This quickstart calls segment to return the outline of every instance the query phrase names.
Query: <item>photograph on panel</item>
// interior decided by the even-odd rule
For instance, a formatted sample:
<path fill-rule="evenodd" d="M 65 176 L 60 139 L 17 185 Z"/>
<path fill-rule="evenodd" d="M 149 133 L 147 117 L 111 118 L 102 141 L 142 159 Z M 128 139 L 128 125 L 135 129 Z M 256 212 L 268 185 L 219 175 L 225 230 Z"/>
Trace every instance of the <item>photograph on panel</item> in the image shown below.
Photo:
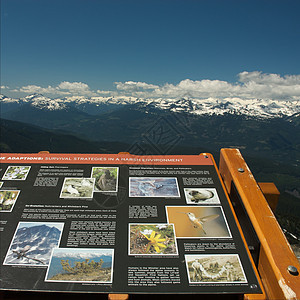
<path fill-rule="evenodd" d="M 117 192 L 118 190 L 118 178 L 119 168 L 117 167 L 93 167 L 91 177 L 95 178 L 95 182 L 94 191 L 97 192 Z"/>
<path fill-rule="evenodd" d="M 10 212 L 12 211 L 18 197 L 20 193 L 20 190 L 1 190 L 0 193 L 0 212 Z"/>
<path fill-rule="evenodd" d="M 112 283 L 113 265 L 114 249 L 85 248 L 57 248 L 53 250 L 49 266 L 46 275 L 45 281 L 60 282 L 81 282 L 104 283 Z"/>
<path fill-rule="evenodd" d="M 180 197 L 178 185 L 177 178 L 169 177 L 129 177 L 129 197 Z"/>
<path fill-rule="evenodd" d="M 8 166 L 8 167 L 5 173 L 2 178 L 2 180 L 26 180 L 28 174 L 30 170 L 31 166 Z"/>
<path fill-rule="evenodd" d="M 220 201 L 217 192 L 215 188 L 200 188 L 194 187 L 196 188 L 184 188 L 184 192 L 187 205 L 188 204 L 200 204 L 198 205 L 205 204 L 220 204 Z"/>
<path fill-rule="evenodd" d="M 223 211 L 222 207 L 218 206 L 166 206 L 166 210 L 168 223 L 174 224 L 177 238 L 230 238 L 231 234 L 225 217 Z"/>
<path fill-rule="evenodd" d="M 76 178 L 71 177 L 69 178 L 65 178 L 64 181 L 61 192 L 60 197 L 61 198 L 93 198 L 94 188 L 95 182 L 95 178 Z"/>
<path fill-rule="evenodd" d="M 185 259 L 189 283 L 234 283 L 238 284 L 247 282 L 245 274 L 238 255 L 236 254 L 224 254 L 209 255 L 211 254 L 204 255 L 197 254 L 193 255 L 185 255 Z"/>
<path fill-rule="evenodd" d="M 129 255 L 177 255 L 178 253 L 175 232 L 173 224 L 145 224 L 129 224 Z"/>
<path fill-rule="evenodd" d="M 47 266 L 50 259 L 52 249 L 58 247 L 60 242 L 61 236 L 63 229 L 64 223 L 40 222 L 19 222 L 19 223 L 6 256 L 3 265 L 8 265 L 40 266 Z"/>

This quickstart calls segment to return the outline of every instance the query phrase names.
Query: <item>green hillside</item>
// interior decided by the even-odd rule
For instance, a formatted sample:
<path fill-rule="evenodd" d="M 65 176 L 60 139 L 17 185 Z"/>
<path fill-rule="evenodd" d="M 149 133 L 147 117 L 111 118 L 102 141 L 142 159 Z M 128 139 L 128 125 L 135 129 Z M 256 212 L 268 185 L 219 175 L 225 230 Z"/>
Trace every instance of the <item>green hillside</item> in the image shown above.
<path fill-rule="evenodd" d="M 277 211 L 277 216 L 282 227 L 300 237 L 300 200 L 296 193 L 300 193 L 300 172 L 299 157 L 300 153 L 299 126 L 283 120 L 260 121 L 231 116 L 215 116 L 199 118 L 168 114 L 164 116 L 149 112 L 143 121 L 141 112 L 130 109 L 109 114 L 92 124 L 85 124 L 86 128 L 92 128 L 99 133 L 99 137 L 106 141 L 92 141 L 75 136 L 74 131 L 66 133 L 66 131 L 50 130 L 18 122 L 0 119 L 1 130 L 0 143 L 0 151 L 14 153 L 34 153 L 45 150 L 55 153 L 115 153 L 127 151 L 133 154 L 196 154 L 207 152 L 213 154 L 218 164 L 220 148 L 233 147 L 240 149 L 255 178 L 259 182 L 274 182 L 281 193 Z M 291 243 L 297 242 L 290 238 Z M 104 131 L 106 122 L 106 133 Z"/>
<path fill-rule="evenodd" d="M 24 123 L 1 119 L 0 120 L 1 131 L 0 134 L 0 152 L 17 153 L 36 153 L 44 150 L 53 153 L 117 153 L 126 149 L 129 145 L 116 142 L 95 142 L 81 139 L 71 134 L 60 133 L 59 131 L 47 130 L 36 126 L 30 125 Z"/>

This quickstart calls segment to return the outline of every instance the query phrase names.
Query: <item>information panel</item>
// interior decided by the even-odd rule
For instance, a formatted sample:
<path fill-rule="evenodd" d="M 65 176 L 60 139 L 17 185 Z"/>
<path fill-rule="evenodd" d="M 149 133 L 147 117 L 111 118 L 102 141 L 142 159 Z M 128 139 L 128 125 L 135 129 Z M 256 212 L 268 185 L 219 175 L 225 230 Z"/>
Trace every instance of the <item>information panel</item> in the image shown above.
<path fill-rule="evenodd" d="M 261 293 L 260 287 L 212 158 L 210 154 L 171 156 L 136 156 L 125 154 L 112 155 L 88 154 L 1 154 L 0 191 L 1 289 L 10 290 L 90 292 L 106 293 Z"/>

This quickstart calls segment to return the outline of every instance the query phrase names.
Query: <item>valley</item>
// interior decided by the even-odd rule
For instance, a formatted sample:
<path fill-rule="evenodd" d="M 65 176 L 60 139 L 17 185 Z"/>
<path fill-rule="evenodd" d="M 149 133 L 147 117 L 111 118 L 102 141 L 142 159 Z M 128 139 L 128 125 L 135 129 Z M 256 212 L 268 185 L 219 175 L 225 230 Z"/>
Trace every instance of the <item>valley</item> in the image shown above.
<path fill-rule="evenodd" d="M 1 101 L 1 139 L 0 148 L 1 152 L 11 152 L 32 153 L 45 150 L 55 153 L 115 153 L 127 151 L 133 154 L 197 154 L 203 152 L 212 153 L 218 162 L 220 148 L 239 148 L 258 182 L 274 182 L 281 193 L 277 214 L 278 219 L 283 228 L 298 237 L 300 236 L 300 201 L 297 195 L 300 191 L 300 110 L 298 102 L 293 103 L 286 101 L 267 103 L 255 101 L 251 105 L 241 101 L 217 103 L 216 100 L 199 102 L 192 99 L 159 100 L 125 98 L 113 99 L 74 98 L 70 99 L 52 99 L 39 95 L 33 95 L 20 99 L 12 99 L 2 96 Z M 300 242 L 288 236 L 291 244 Z"/>

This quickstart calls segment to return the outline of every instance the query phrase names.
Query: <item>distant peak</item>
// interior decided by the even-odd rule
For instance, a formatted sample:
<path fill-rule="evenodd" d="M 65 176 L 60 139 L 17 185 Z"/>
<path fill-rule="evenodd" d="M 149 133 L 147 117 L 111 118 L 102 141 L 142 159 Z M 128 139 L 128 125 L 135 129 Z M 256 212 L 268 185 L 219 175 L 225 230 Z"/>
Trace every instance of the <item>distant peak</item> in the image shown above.
<path fill-rule="evenodd" d="M 32 99 L 38 97 L 44 97 L 44 95 L 35 93 L 33 94 L 31 94 L 24 97 L 26 99 Z"/>
<path fill-rule="evenodd" d="M 51 111 L 58 110 L 62 110 L 72 108 L 77 108 L 80 110 L 86 109 L 90 104 L 93 110 L 97 109 L 106 105 L 138 105 L 140 109 L 149 107 L 167 111 L 188 113 L 196 115 L 222 115 L 226 114 L 239 115 L 245 115 L 250 117 L 263 118 L 286 117 L 291 116 L 300 112 L 300 101 L 260 99 L 243 99 L 235 97 L 231 98 L 219 99 L 211 97 L 204 99 L 197 99 L 186 95 L 176 98 L 168 98 L 164 97 L 158 98 L 140 98 L 125 96 L 104 97 L 100 96 L 87 97 L 83 96 L 71 96 L 53 99 L 40 94 L 35 93 L 19 99 L 14 99 L 1 95 L 1 103 L 17 102 L 21 104 L 26 103 L 38 109 Z"/>

